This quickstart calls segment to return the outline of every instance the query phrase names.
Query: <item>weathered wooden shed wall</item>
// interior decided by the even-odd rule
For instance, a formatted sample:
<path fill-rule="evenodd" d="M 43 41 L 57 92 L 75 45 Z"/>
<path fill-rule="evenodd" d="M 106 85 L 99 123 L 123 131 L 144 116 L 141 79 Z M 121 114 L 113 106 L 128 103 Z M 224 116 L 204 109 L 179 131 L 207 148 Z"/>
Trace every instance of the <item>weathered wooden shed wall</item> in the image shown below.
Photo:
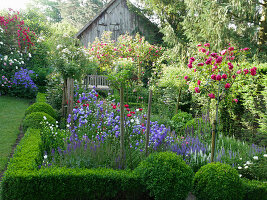
<path fill-rule="evenodd" d="M 88 47 L 88 43 L 92 43 L 96 37 L 100 37 L 104 31 L 112 31 L 112 39 L 116 40 L 118 36 L 127 32 L 132 35 L 138 32 L 145 36 L 149 36 L 155 33 L 155 26 L 146 19 L 148 22 L 144 24 L 144 17 L 142 17 L 129 10 L 126 0 L 111 0 L 107 6 L 87 24 L 79 32 L 76 36 L 80 39 L 84 46 Z"/>

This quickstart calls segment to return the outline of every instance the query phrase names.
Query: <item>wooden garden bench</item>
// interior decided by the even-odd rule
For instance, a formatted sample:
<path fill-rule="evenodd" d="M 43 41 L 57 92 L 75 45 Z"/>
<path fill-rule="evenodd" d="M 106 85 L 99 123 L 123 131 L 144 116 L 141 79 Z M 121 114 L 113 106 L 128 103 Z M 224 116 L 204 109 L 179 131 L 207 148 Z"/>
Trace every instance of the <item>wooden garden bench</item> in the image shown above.
<path fill-rule="evenodd" d="M 83 85 L 84 83 L 84 89 L 91 89 L 95 87 L 95 90 L 113 90 L 110 88 L 110 84 L 109 81 L 108 81 L 106 76 L 96 75 L 87 75 L 84 79 Z"/>

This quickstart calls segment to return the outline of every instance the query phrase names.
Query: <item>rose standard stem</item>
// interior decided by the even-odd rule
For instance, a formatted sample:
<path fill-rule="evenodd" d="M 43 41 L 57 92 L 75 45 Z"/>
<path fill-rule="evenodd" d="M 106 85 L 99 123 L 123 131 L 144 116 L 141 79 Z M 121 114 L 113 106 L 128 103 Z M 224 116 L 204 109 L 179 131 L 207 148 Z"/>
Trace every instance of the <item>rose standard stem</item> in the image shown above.
<path fill-rule="evenodd" d="M 211 157 L 211 162 L 214 162 L 215 155 L 216 141 L 217 128 L 218 116 L 218 109 L 220 101 L 220 88 L 221 84 L 220 83 L 222 82 L 219 82 L 218 90 L 218 94 L 216 108 L 216 116 L 212 126 L 212 142 Z"/>

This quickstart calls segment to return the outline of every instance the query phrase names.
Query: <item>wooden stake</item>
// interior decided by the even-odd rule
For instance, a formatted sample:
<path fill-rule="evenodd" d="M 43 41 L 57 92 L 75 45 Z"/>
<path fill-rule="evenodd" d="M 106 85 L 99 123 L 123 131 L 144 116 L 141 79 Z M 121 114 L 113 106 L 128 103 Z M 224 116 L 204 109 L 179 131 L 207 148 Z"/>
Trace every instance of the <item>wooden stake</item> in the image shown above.
<path fill-rule="evenodd" d="M 125 161 L 124 157 L 125 152 L 124 135 L 124 124 L 125 126 L 124 121 L 124 89 L 122 84 L 120 87 L 120 144 L 121 160 L 121 165 L 123 169 L 125 165 Z"/>
<path fill-rule="evenodd" d="M 150 90 L 149 93 L 148 108 L 147 118 L 146 133 L 146 142 L 145 151 L 147 157 L 148 155 L 148 148 L 149 142 L 150 126 L 150 121 L 151 111 L 152 95 L 152 90 Z"/>

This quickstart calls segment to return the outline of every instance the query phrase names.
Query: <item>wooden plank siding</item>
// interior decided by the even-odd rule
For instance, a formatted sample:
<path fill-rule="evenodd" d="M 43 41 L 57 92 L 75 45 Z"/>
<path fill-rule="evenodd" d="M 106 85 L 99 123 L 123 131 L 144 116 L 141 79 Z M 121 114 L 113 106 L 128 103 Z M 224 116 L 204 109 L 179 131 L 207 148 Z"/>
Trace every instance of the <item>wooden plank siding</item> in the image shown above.
<path fill-rule="evenodd" d="M 97 36 L 99 39 L 104 31 L 112 31 L 112 40 L 116 40 L 119 36 L 128 32 L 130 35 L 134 35 L 136 32 L 136 30 L 140 30 L 145 36 L 155 34 L 155 25 L 151 23 L 147 18 L 147 22 L 151 24 L 151 27 L 147 26 L 147 24 L 141 22 L 141 17 L 129 10 L 126 0 L 111 0 L 107 5 L 107 6 L 103 8 L 99 14 L 97 15 L 82 28 L 76 35 L 77 38 L 80 39 L 84 46 L 88 48 L 88 43 L 93 43 L 93 42 Z"/>

